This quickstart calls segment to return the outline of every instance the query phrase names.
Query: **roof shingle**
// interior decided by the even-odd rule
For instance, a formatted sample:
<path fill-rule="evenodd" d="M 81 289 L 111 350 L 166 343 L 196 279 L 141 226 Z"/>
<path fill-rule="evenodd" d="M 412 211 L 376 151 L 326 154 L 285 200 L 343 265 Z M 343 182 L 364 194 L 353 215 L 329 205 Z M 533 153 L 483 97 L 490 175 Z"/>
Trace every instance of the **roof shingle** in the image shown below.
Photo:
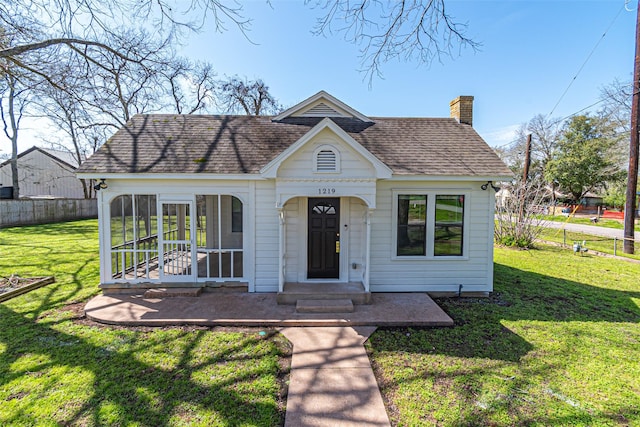
<path fill-rule="evenodd" d="M 322 118 L 288 118 L 275 123 L 271 117 L 256 116 L 183 115 L 153 114 L 135 116 L 79 168 L 79 173 L 200 173 L 223 174 L 255 174 L 279 154 L 307 133 Z M 393 170 L 394 175 L 473 176 L 510 176 L 511 172 L 471 126 L 459 124 L 454 118 L 372 118 L 373 123 L 352 119 L 335 118 L 335 122 L 365 148 Z"/>

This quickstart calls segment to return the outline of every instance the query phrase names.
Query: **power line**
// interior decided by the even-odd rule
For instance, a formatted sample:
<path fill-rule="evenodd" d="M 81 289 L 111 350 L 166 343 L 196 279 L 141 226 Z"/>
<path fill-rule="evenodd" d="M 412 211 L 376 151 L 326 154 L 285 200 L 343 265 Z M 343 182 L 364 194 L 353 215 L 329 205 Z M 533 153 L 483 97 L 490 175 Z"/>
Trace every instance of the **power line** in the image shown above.
<path fill-rule="evenodd" d="M 614 98 L 615 94 L 612 94 L 608 96 L 595 102 L 572 113 L 566 116 L 556 119 L 549 123 L 552 125 L 556 125 L 591 108 L 612 98 Z M 506 143 L 496 146 L 492 146 L 493 149 L 497 149 L 506 148 L 519 143 L 523 142 L 523 138 L 516 138 Z M 628 86 L 632 86 L 631 82 Z M 633 96 L 633 93 L 629 95 Z"/>
<path fill-rule="evenodd" d="M 569 84 L 560 97 L 550 112 L 547 117 L 551 116 L 569 90 L 596 50 L 600 44 L 622 12 L 624 10 L 626 10 L 626 2 L 620 9 L 605 31 L 595 45 L 581 66 L 576 74 L 572 79 Z"/>

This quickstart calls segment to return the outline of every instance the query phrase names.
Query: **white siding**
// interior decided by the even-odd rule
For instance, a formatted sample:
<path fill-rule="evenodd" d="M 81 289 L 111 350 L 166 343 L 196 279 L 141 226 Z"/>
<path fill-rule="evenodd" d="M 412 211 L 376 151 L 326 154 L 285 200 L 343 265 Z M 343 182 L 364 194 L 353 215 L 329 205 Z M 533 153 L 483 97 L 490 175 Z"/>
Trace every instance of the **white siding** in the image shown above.
<path fill-rule="evenodd" d="M 295 282 L 299 280 L 299 275 L 306 267 L 306 260 L 304 256 L 305 252 L 301 246 L 303 241 L 306 241 L 306 222 L 304 204 L 307 198 L 295 198 L 286 203 L 284 208 L 286 217 L 286 234 L 285 251 L 286 259 L 285 282 Z"/>
<path fill-rule="evenodd" d="M 492 209 L 490 203 L 494 195 L 489 191 L 482 191 L 477 183 L 467 182 L 452 183 L 442 182 L 400 182 L 387 181 L 378 183 L 377 206 L 372 219 L 371 268 L 370 284 L 372 292 L 415 291 L 457 291 L 461 284 L 463 292 L 492 290 L 492 253 L 488 242 L 492 242 Z M 394 258 L 395 243 L 393 239 L 393 189 L 400 190 L 447 191 L 458 191 L 469 195 L 465 202 L 465 210 L 468 210 L 468 221 L 464 224 L 467 231 L 464 243 L 467 247 L 464 258 L 449 257 L 445 259 L 438 257 L 407 259 Z M 427 218 L 427 223 L 432 222 L 434 218 Z M 427 232 L 427 239 L 434 238 Z M 430 199 L 428 203 L 435 202 Z"/>
<path fill-rule="evenodd" d="M 356 198 L 350 198 L 350 205 L 349 229 L 348 266 L 349 271 L 348 280 L 351 282 L 361 282 L 363 277 L 363 269 L 365 261 L 366 236 L 365 223 L 364 224 L 366 208 L 363 202 Z M 352 268 L 355 263 L 356 269 Z"/>
<path fill-rule="evenodd" d="M 481 190 L 478 182 L 413 182 L 388 180 L 377 182 L 376 208 L 372 216 L 370 278 L 372 292 L 456 292 L 461 284 L 463 292 L 492 290 L 492 256 L 493 192 Z M 276 193 L 275 180 L 255 181 L 211 180 L 122 180 L 108 179 L 108 189 L 99 191 L 103 199 L 103 214 L 108 213 L 109 199 L 123 193 L 159 194 L 163 197 L 188 197 L 197 194 L 232 194 L 243 200 L 245 225 L 243 247 L 245 251 L 245 279 L 250 283 L 250 289 L 259 292 L 277 292 L 279 273 L 279 213 L 276 207 Z M 425 257 L 406 259 L 396 257 L 393 224 L 394 195 L 404 190 L 434 193 L 466 194 L 465 249 L 463 257 Z M 341 197 L 342 221 L 347 228 L 342 227 L 342 244 L 341 280 L 361 281 L 365 270 L 366 238 L 365 214 L 368 206 L 357 197 Z M 304 280 L 306 273 L 306 195 L 290 199 L 283 208 L 286 220 L 285 247 L 285 281 Z M 432 196 L 427 203 L 435 203 Z"/>
<path fill-rule="evenodd" d="M 299 150 L 293 154 L 283 162 L 278 171 L 278 177 L 285 178 L 367 178 L 375 176 L 375 171 L 371 163 L 338 138 L 332 131 L 326 129 L 321 132 L 313 139 L 307 143 Z M 314 173 L 314 151 L 319 147 L 329 145 L 339 151 L 340 158 L 339 173 L 323 172 Z"/>
<path fill-rule="evenodd" d="M 279 216 L 278 211 L 275 206 L 275 183 L 272 181 L 261 182 L 256 182 L 255 201 L 255 249 L 255 288 L 256 292 L 277 292 L 278 288 L 278 270 L 279 264 L 278 260 L 279 246 Z"/>
<path fill-rule="evenodd" d="M 33 150 L 18 159 L 18 170 L 20 190 L 20 196 L 51 196 L 69 198 L 76 198 L 80 199 L 84 197 L 81 181 L 75 175 L 75 170 L 38 150 Z M 12 180 L 11 165 L 8 163 L 0 167 L 0 183 L 2 186 L 9 187 L 13 185 Z"/>

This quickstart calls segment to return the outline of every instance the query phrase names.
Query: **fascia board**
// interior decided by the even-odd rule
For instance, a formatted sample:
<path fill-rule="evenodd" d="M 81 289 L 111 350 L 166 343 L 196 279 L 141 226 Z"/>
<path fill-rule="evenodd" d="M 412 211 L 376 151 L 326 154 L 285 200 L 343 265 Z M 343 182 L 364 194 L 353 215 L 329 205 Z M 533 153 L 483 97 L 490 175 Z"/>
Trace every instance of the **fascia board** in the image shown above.
<path fill-rule="evenodd" d="M 164 180 L 168 179 L 173 180 L 253 180 L 264 180 L 263 176 L 256 174 L 219 174 L 199 173 L 182 174 L 176 173 L 172 174 L 128 173 L 105 173 L 83 172 L 75 174 L 78 178 L 91 179 L 125 179 L 140 180 L 144 179 L 155 180 Z"/>
<path fill-rule="evenodd" d="M 484 182 L 489 181 L 496 182 L 509 181 L 513 179 L 513 176 L 489 175 L 478 176 L 470 175 L 394 175 L 388 180 L 393 181 L 453 181 L 457 182 L 464 181 L 473 181 Z"/>

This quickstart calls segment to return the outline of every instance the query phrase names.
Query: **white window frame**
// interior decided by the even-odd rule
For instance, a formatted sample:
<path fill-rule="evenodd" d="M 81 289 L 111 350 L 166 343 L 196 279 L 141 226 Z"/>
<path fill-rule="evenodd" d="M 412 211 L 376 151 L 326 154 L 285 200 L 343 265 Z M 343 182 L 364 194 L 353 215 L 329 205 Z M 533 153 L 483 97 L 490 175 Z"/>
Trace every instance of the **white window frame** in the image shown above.
<path fill-rule="evenodd" d="M 316 148 L 313 153 L 313 172 L 321 174 L 335 174 L 341 172 L 341 160 L 340 151 L 331 145 L 325 144 Z M 322 170 L 318 170 L 318 154 L 322 151 L 330 151 L 334 153 L 335 159 L 335 169 L 330 171 Z"/>
<path fill-rule="evenodd" d="M 398 261 L 423 261 L 427 260 L 444 261 L 450 260 L 457 261 L 469 259 L 470 215 L 470 210 L 471 192 L 467 189 L 413 189 L 392 189 L 392 214 L 391 259 Z M 426 222 L 425 255 L 397 255 L 398 203 L 398 195 L 419 195 L 426 196 Z M 436 196 L 442 195 L 461 195 L 465 197 L 464 215 L 463 213 L 462 255 L 434 255 L 435 218 L 436 206 Z"/>

